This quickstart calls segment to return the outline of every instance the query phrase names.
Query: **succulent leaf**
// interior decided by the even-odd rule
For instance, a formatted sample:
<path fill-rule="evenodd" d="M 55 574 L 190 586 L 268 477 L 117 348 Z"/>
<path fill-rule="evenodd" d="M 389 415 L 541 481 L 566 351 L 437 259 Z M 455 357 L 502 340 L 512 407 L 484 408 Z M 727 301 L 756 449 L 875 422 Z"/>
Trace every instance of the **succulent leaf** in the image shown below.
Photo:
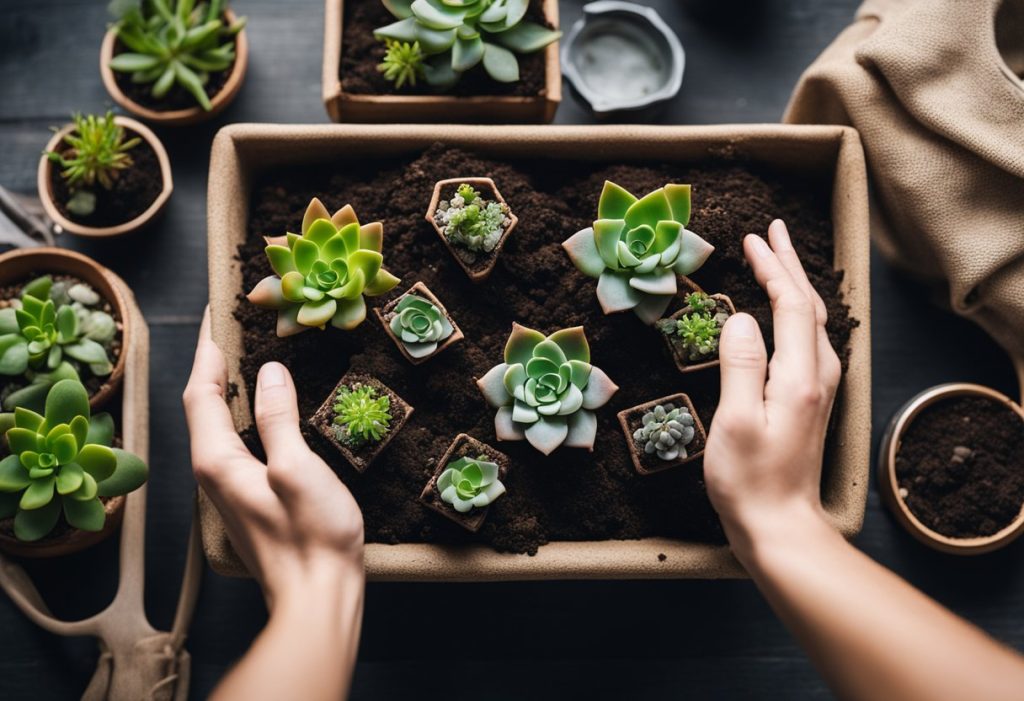
<path fill-rule="evenodd" d="M 381 441 L 391 429 L 390 396 L 373 386 L 356 382 L 348 386 L 342 386 L 337 392 L 333 409 L 334 415 L 333 421 L 339 441 L 355 448 Z"/>
<path fill-rule="evenodd" d="M 390 330 L 400 341 L 411 357 L 416 358 L 427 357 L 436 351 L 439 344 L 454 334 L 454 328 L 439 308 L 427 299 L 410 292 L 401 297 L 395 308 L 389 324 Z"/>
<path fill-rule="evenodd" d="M 449 463 L 438 477 L 436 487 L 442 499 L 460 513 L 467 513 L 473 509 L 487 506 L 504 493 L 506 489 L 499 479 L 499 465 L 488 460 L 486 454 L 478 457 L 461 457 Z"/>

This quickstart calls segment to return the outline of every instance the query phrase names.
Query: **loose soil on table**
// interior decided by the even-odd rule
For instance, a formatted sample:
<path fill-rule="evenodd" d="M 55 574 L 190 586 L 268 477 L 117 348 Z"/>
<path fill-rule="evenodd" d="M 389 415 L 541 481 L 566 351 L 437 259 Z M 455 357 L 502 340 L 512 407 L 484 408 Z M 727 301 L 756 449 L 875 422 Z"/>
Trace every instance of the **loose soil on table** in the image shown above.
<path fill-rule="evenodd" d="M 163 98 L 155 98 L 152 94 L 153 83 L 132 83 L 131 73 L 113 71 L 116 84 L 124 95 L 139 105 L 158 112 L 168 112 L 201 107 L 194 96 L 176 82 Z M 235 64 L 233 61 L 227 70 L 210 73 L 204 89 L 211 102 L 224 87 L 234 69 Z M 125 47 L 117 40 L 114 49 L 115 56 L 125 51 Z"/>
<path fill-rule="evenodd" d="M 341 63 L 339 73 L 343 92 L 353 94 L 404 95 L 495 96 L 537 96 L 545 89 L 545 50 L 517 56 L 520 72 L 520 80 L 513 83 L 503 83 L 493 80 L 480 64 L 464 74 L 454 87 L 441 91 L 418 79 L 416 86 L 405 85 L 397 91 L 377 68 L 385 56 L 385 44 L 374 37 L 373 32 L 396 21 L 379 0 L 345 0 L 343 27 Z M 545 20 L 540 0 L 533 0 L 524 19 L 551 28 L 550 24 Z"/>
<path fill-rule="evenodd" d="M 281 361 L 294 373 L 302 416 L 310 416 L 348 368 L 378 378 L 412 405 L 416 413 L 369 470 L 359 475 L 312 429 L 306 432 L 311 443 L 340 474 L 363 509 L 367 542 L 481 542 L 503 551 L 532 553 L 548 541 L 626 539 L 659 536 L 722 543 L 724 533 L 704 491 L 701 460 L 651 477 L 636 474 L 616 413 L 674 392 L 688 393 L 707 429 L 719 399 L 718 373 L 712 370 L 684 375 L 677 370 L 657 328 L 644 326 L 632 313 L 604 316 L 595 295 L 596 281 L 576 271 L 560 243 L 593 221 L 604 180 L 609 178 L 640 196 L 671 181 L 694 184 L 692 228 L 718 248 L 693 280 L 710 292 L 724 292 L 759 321 L 771 350 L 771 306 L 742 258 L 741 239 L 746 232 L 765 232 L 772 218 L 785 217 L 811 280 L 827 302 L 829 338 L 845 363 L 850 330 L 857 324 L 839 295 L 842 273 L 834 271 L 829 182 L 752 171 L 738 163 L 641 166 L 542 160 L 498 162 L 437 144 L 418 157 L 278 170 L 253 190 L 247 240 L 238 250 L 244 281 L 235 313 L 243 328 L 242 375 L 252 397 L 258 367 L 271 360 Z M 443 300 L 466 340 L 416 368 L 403 358 L 378 323 L 366 322 L 353 332 L 312 330 L 283 340 L 274 335 L 276 312 L 250 305 L 242 295 L 271 273 L 261 236 L 299 230 L 304 210 L 315 194 L 332 210 L 351 202 L 362 222 L 383 221 L 385 267 L 404 280 L 392 294 L 369 302 L 381 306 L 419 279 Z M 594 453 L 562 447 L 547 458 L 524 442 L 496 442 L 493 409 L 486 404 L 473 381 L 499 362 L 514 320 L 546 333 L 583 324 L 594 360 L 621 388 L 607 405 L 597 410 L 598 430 Z M 486 283 L 473 284 L 449 254 L 424 216 L 435 181 L 467 172 L 491 176 L 520 221 Z M 433 472 L 433 463 L 461 431 L 508 453 L 513 465 L 505 496 L 497 501 L 479 532 L 472 535 L 422 506 L 417 498 Z M 245 438 L 259 452 L 255 431 L 248 430 Z"/>
<path fill-rule="evenodd" d="M 966 538 L 992 535 L 1008 525 L 1019 515 L 1024 504 L 1024 421 L 1012 410 L 993 400 L 971 397 L 945 400 L 923 410 L 906 430 L 896 457 L 896 476 L 901 490 L 906 490 L 905 503 L 919 520 L 934 531 L 952 538 Z"/>
<path fill-rule="evenodd" d="M 73 214 L 65 206 L 74 191 L 60 174 L 61 168 L 55 163 L 50 170 L 51 190 L 53 194 L 53 202 L 62 215 L 72 221 L 86 226 L 97 227 L 113 226 L 125 223 L 144 213 L 163 190 L 163 179 L 158 157 L 147 141 L 143 140 L 128 152 L 134 163 L 129 168 L 119 171 L 111 189 L 107 190 L 97 184 L 89 189 L 96 194 L 96 209 L 91 215 L 84 217 Z M 127 128 L 124 135 L 127 140 L 139 135 Z"/>

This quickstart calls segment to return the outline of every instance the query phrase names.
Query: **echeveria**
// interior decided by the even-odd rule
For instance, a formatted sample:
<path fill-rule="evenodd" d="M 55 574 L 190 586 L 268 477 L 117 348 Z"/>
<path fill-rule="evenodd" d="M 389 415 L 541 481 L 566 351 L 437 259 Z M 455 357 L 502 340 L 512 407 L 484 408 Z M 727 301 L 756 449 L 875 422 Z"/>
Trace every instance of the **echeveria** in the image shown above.
<path fill-rule="evenodd" d="M 618 185 L 606 180 L 600 197 L 597 219 L 592 226 L 578 232 L 562 244 L 578 270 L 598 279 L 597 297 L 605 314 L 632 309 L 643 322 L 651 325 L 662 315 L 677 291 L 676 275 L 689 275 L 701 267 L 715 248 L 686 227 L 690 218 L 690 185 L 668 184 L 639 199 Z"/>
<path fill-rule="evenodd" d="M 633 437 L 636 442 L 643 447 L 644 452 L 649 455 L 656 454 L 661 460 L 672 461 L 687 455 L 686 447 L 695 437 L 694 420 L 687 407 L 676 407 L 670 403 L 663 405 L 659 404 L 650 412 L 644 414 L 641 420 L 642 426 L 634 432 Z"/>
<path fill-rule="evenodd" d="M 266 253 L 275 274 L 260 281 L 248 296 L 249 301 L 260 306 L 278 310 L 277 335 L 282 337 L 292 335 L 314 327 L 323 329 L 329 321 L 337 329 L 352 330 L 366 318 L 365 296 L 378 296 L 392 289 L 400 280 L 381 267 L 383 227 L 379 221 L 361 226 L 352 207 L 348 204 L 331 217 L 319 199 L 313 198 L 305 213 L 300 236 L 289 232 L 285 237 L 267 238 Z"/>
<path fill-rule="evenodd" d="M 140 487 L 148 477 L 148 467 L 136 456 L 111 446 L 115 424 L 108 414 L 90 415 L 88 395 L 82 384 L 74 380 L 61 380 L 52 387 L 47 395 L 44 415 L 20 407 L 15 409 L 12 428 L 6 431 L 6 438 L 12 454 L 0 461 L 0 518 L 14 517 L 14 531 L 17 538 L 24 541 L 38 540 L 48 534 L 56 524 L 62 511 L 69 526 L 89 531 L 101 530 L 105 521 L 105 510 L 100 498 L 125 494 Z"/>
<path fill-rule="evenodd" d="M 504 353 L 505 361 L 488 371 L 477 383 L 489 404 L 498 408 L 495 420 L 496 437 L 500 440 L 527 440 L 542 453 L 549 454 L 560 445 L 592 449 L 596 435 L 597 421 L 593 411 L 607 403 L 618 387 L 601 369 L 590 364 L 590 351 L 583 327 L 574 327 L 561 330 L 546 337 L 540 332 L 514 323 Z"/>
<path fill-rule="evenodd" d="M 389 326 L 392 332 L 401 342 L 411 357 L 418 358 L 429 356 L 437 350 L 438 344 L 451 336 L 454 331 L 452 324 L 437 306 L 425 298 L 409 293 L 401 298 L 394 310 L 395 314 L 391 319 Z"/>
<path fill-rule="evenodd" d="M 476 458 L 462 457 L 448 464 L 437 480 L 437 488 L 443 501 L 449 504 L 460 513 L 466 513 L 473 509 L 487 506 L 507 491 L 498 477 L 500 468 L 496 463 L 488 461 L 484 454 Z"/>

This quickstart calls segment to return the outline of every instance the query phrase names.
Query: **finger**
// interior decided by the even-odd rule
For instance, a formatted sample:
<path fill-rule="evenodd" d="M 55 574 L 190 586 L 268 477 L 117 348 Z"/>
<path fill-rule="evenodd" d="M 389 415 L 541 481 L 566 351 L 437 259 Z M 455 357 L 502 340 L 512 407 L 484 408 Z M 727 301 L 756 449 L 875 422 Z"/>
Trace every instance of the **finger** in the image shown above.
<path fill-rule="evenodd" d="M 721 390 L 717 416 L 726 413 L 747 421 L 764 422 L 764 395 L 767 360 L 765 345 L 756 321 L 749 314 L 737 313 L 729 318 L 723 328 L 719 346 Z"/>
<path fill-rule="evenodd" d="M 255 417 L 257 426 L 267 457 L 268 466 L 271 471 L 291 471 L 309 451 L 300 431 L 296 391 L 290 374 L 281 363 L 271 362 L 263 366 L 258 374 L 255 404 Z"/>

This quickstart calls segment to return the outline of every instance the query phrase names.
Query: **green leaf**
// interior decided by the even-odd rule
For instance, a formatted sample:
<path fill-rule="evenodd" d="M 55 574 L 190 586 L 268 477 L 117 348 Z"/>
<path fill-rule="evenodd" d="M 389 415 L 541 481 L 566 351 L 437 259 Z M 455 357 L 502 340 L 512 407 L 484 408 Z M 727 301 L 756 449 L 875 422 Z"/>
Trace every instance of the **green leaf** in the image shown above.
<path fill-rule="evenodd" d="M 626 213 L 632 204 L 636 202 L 637 198 L 625 189 L 610 181 L 606 180 L 603 187 L 599 200 L 597 219 L 624 220 Z"/>
<path fill-rule="evenodd" d="M 78 416 L 73 419 L 69 426 L 72 435 L 74 436 L 77 446 L 84 446 L 88 441 L 90 426 L 90 421 L 84 417 Z M 101 415 L 93 417 L 93 422 L 97 421 Z"/>
<path fill-rule="evenodd" d="M 63 346 L 64 353 L 76 360 L 87 364 L 110 362 L 104 347 L 95 341 L 87 338 L 82 338 L 76 343 L 68 344 Z"/>
<path fill-rule="evenodd" d="M 110 447 L 112 444 L 115 428 L 114 421 L 109 413 L 105 412 L 93 416 L 89 422 L 85 441 L 78 444 L 81 446 L 88 444 Z M 81 428 L 77 429 L 73 421 L 71 427 L 76 436 Z"/>
<path fill-rule="evenodd" d="M 529 4 L 529 0 L 508 0 L 506 6 L 505 27 L 510 30 L 520 23 L 527 11 Z"/>
<path fill-rule="evenodd" d="M 266 247 L 265 251 L 272 268 L 277 275 L 283 278 L 287 273 L 297 271 L 292 253 L 290 249 L 282 245 L 271 244 Z"/>
<path fill-rule="evenodd" d="M 484 41 L 478 36 L 469 40 L 459 36 L 454 43 L 452 55 L 452 69 L 458 72 L 464 72 L 472 68 L 480 62 L 484 55 Z"/>
<path fill-rule="evenodd" d="M 80 488 L 84 480 L 84 470 L 78 463 L 69 463 L 62 466 L 57 476 L 56 488 L 58 493 L 62 495 L 66 495 L 76 491 Z"/>
<path fill-rule="evenodd" d="M 98 483 L 98 494 L 105 497 L 126 494 L 135 490 L 142 486 L 148 478 L 148 467 L 138 456 L 116 448 L 112 450 L 116 457 L 116 467 L 114 473 L 108 478 Z"/>
<path fill-rule="evenodd" d="M 97 498 L 85 501 L 72 498 L 62 498 L 65 517 L 69 525 L 80 530 L 95 532 L 102 530 L 105 522 L 105 511 L 102 502 Z"/>
<path fill-rule="evenodd" d="M 25 285 L 22 291 L 22 295 L 29 295 L 40 300 L 45 300 L 49 298 L 52 287 L 52 278 L 47 275 L 36 278 Z"/>
<path fill-rule="evenodd" d="M 683 185 L 677 184 L 667 184 L 664 188 L 665 193 L 670 205 L 673 219 L 685 227 L 689 222 L 691 214 L 691 186 L 687 184 Z"/>
<path fill-rule="evenodd" d="M 34 432 L 38 432 L 43 423 L 44 419 L 41 415 L 29 409 L 20 406 L 15 408 L 14 412 L 15 422 L 16 426 L 27 429 Z"/>
<path fill-rule="evenodd" d="M 76 460 L 83 468 L 89 474 L 99 483 L 111 476 L 116 468 L 117 459 L 113 449 L 104 446 L 93 444 L 89 444 L 81 448 Z"/>
<path fill-rule="evenodd" d="M 179 61 L 174 61 L 172 64 L 174 68 L 178 83 L 182 85 L 197 101 L 205 111 L 211 110 L 212 106 L 201 81 L 198 75 L 189 68 Z"/>
<path fill-rule="evenodd" d="M 16 492 L 21 490 L 28 486 L 31 482 L 27 471 L 21 463 L 17 455 L 11 455 L 0 460 L 0 492 Z"/>
<path fill-rule="evenodd" d="M 151 92 L 152 96 L 158 99 L 164 98 L 173 86 L 175 81 L 175 72 L 172 66 L 168 65 L 158 79 L 154 83 Z"/>
<path fill-rule="evenodd" d="M 133 73 L 139 71 L 149 70 L 160 64 L 160 60 L 157 56 L 135 53 L 125 52 L 115 56 L 110 60 L 108 65 L 112 70 L 120 72 Z"/>
<path fill-rule="evenodd" d="M 97 496 L 98 492 L 98 485 L 96 480 L 88 472 L 83 472 L 83 482 L 77 491 L 68 496 L 72 498 L 81 501 L 87 501 Z"/>
<path fill-rule="evenodd" d="M 307 302 L 300 307 L 297 318 L 298 323 L 304 326 L 315 327 L 323 327 L 335 314 L 337 310 L 337 301 L 329 296 L 317 302 Z"/>
<path fill-rule="evenodd" d="M 484 42 L 483 65 L 488 74 L 495 80 L 500 82 L 511 83 L 519 80 L 519 68 L 518 61 L 513 53 L 498 45 Z"/>
<path fill-rule="evenodd" d="M 36 431 L 15 427 L 7 431 L 6 435 L 9 448 L 13 454 L 19 454 L 28 451 L 38 451 L 40 447 L 40 438 Z"/>
<path fill-rule="evenodd" d="M 60 307 L 57 314 L 56 321 L 57 330 L 65 342 L 75 339 L 78 334 L 78 320 L 74 309 L 70 305 L 65 305 Z"/>
<path fill-rule="evenodd" d="M 24 510 L 40 509 L 52 501 L 54 489 L 56 482 L 56 477 L 52 476 L 34 480 L 30 483 L 23 493 L 19 503 L 19 507 Z"/>
<path fill-rule="evenodd" d="M 452 69 L 451 62 L 451 51 L 446 51 L 428 59 L 423 65 L 424 73 L 424 77 L 428 84 L 433 87 L 441 89 L 449 87 L 453 85 L 458 81 L 459 75 Z"/>
<path fill-rule="evenodd" d="M 513 323 L 513 328 L 504 350 L 504 358 L 506 363 L 510 365 L 519 364 L 526 365 L 532 357 L 534 348 L 545 339 L 544 335 L 538 331 Z"/>
<path fill-rule="evenodd" d="M 628 230 L 644 223 L 653 226 L 659 221 L 672 219 L 672 211 L 663 187 L 653 191 L 631 205 L 624 216 Z"/>
<path fill-rule="evenodd" d="M 29 356 L 28 345 L 23 337 L 19 334 L 12 333 L 0 337 L 0 375 L 14 376 L 23 374 L 28 369 Z"/>
<path fill-rule="evenodd" d="M 383 5 L 393 16 L 400 20 L 408 18 L 412 18 L 413 12 L 411 8 L 412 0 L 382 0 Z"/>
<path fill-rule="evenodd" d="M 69 432 L 60 436 L 52 441 L 52 450 L 59 464 L 63 465 L 72 462 L 76 457 L 78 450 L 78 445 L 74 435 Z"/>
<path fill-rule="evenodd" d="M 523 22 L 512 28 L 494 35 L 493 39 L 507 48 L 517 53 L 531 53 L 541 49 L 559 39 L 563 33 L 530 22 Z"/>
<path fill-rule="evenodd" d="M 14 308 L 8 308 L 0 309 L 0 337 L 11 334 L 20 334 L 20 329 L 17 320 L 17 316 Z"/>
<path fill-rule="evenodd" d="M 462 24 L 467 12 L 461 9 L 433 5 L 427 0 L 414 0 L 409 7 L 420 23 L 431 29 L 454 29 Z"/>
<path fill-rule="evenodd" d="M 34 510 L 20 510 L 15 517 L 14 526 L 15 535 L 20 541 L 30 542 L 38 540 L 50 533 L 56 524 L 61 512 L 61 502 L 52 499 L 47 505 Z"/>
<path fill-rule="evenodd" d="M 590 359 L 590 352 L 589 345 L 583 327 L 579 326 L 557 331 L 549 336 L 549 340 L 557 344 L 568 359 L 589 363 Z"/>
<path fill-rule="evenodd" d="M 83 385 L 79 381 L 65 379 L 58 382 L 50 389 L 46 400 L 45 415 L 47 425 L 54 426 L 63 423 L 69 424 L 77 416 L 90 417 L 90 412 L 88 395 Z"/>

